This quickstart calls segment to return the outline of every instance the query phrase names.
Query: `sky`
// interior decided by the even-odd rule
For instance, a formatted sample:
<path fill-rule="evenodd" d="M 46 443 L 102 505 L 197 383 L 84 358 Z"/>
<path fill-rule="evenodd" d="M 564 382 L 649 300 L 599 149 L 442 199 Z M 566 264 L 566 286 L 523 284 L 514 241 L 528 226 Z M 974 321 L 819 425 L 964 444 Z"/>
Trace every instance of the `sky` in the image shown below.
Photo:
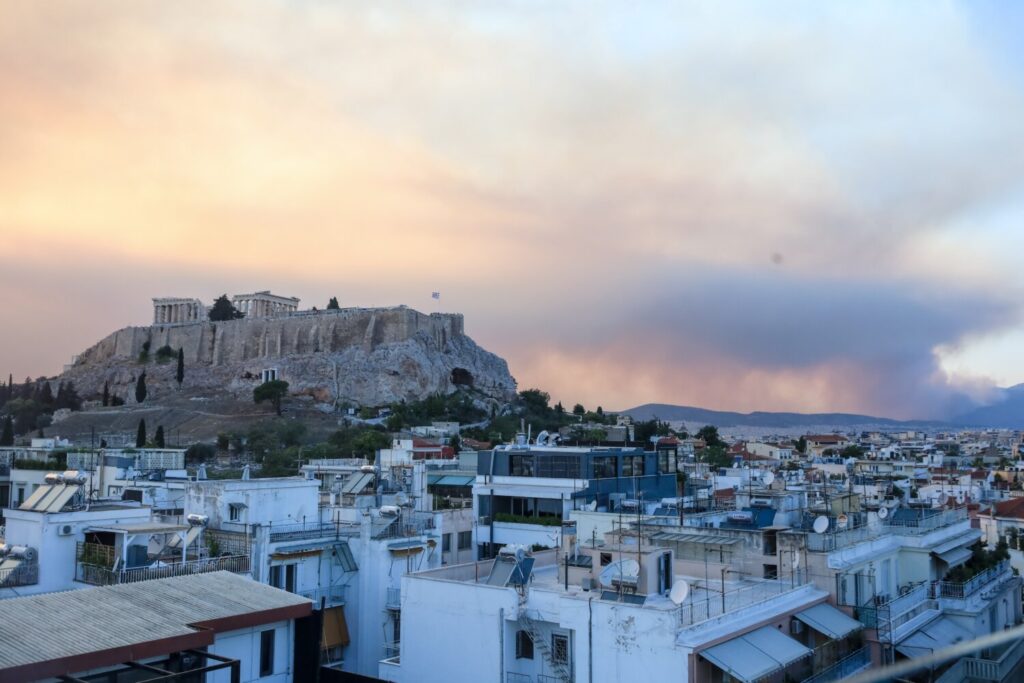
<path fill-rule="evenodd" d="M 479 2 L 20 2 L 0 0 L 0 361 L 17 377 L 57 374 L 70 357 L 119 327 L 149 322 L 154 296 L 214 296 L 267 289 L 322 307 L 335 295 L 343 306 L 405 305 L 465 313 L 467 334 L 507 360 L 521 388 L 541 387 L 563 402 L 620 409 L 651 401 L 733 410 L 851 411 L 905 418 L 943 417 L 998 396 L 994 388 L 1024 382 L 1024 52 L 1024 12 L 1016 2 L 755 3 Z"/>

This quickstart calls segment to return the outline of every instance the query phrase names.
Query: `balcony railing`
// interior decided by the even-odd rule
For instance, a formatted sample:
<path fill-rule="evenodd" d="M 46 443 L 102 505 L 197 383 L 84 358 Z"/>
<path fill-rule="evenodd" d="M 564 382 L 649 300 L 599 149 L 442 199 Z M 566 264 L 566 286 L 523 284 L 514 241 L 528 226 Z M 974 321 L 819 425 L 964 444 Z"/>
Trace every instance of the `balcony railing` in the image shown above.
<path fill-rule="evenodd" d="M 780 581 L 766 580 L 766 581 L 731 591 L 727 589 L 724 598 L 719 594 L 695 601 L 691 600 L 679 607 L 680 626 L 687 627 L 770 599 L 774 597 L 800 588 L 800 585 L 794 586 L 788 581 Z M 715 587 L 709 587 L 713 592 Z"/>
<path fill-rule="evenodd" d="M 898 520 L 891 516 L 887 521 L 887 531 L 902 534 L 923 534 L 942 527 L 948 526 L 967 519 L 968 515 L 966 508 L 962 507 L 944 511 L 927 517 Z"/>
<path fill-rule="evenodd" d="M 298 594 L 311 600 L 314 604 L 314 608 L 318 608 L 323 601 L 324 607 L 331 607 L 345 604 L 346 600 L 346 592 L 347 586 L 343 585 L 332 585 L 334 586 L 320 587 L 315 589 L 303 591 L 299 591 Z"/>
<path fill-rule="evenodd" d="M 39 565 L 34 562 L 31 563 L 25 562 L 18 566 L 0 570 L 0 588 L 7 588 L 23 586 L 34 585 L 38 583 L 38 579 Z"/>
<path fill-rule="evenodd" d="M 400 641 L 392 641 L 390 642 L 385 642 L 384 647 L 384 659 L 394 659 L 396 663 L 399 663 L 400 651 Z"/>
<path fill-rule="evenodd" d="M 270 542 L 293 540 L 306 540 L 311 539 L 350 536 L 359 532 L 358 525 L 345 523 L 315 522 L 308 523 L 286 524 L 271 524 L 269 532 Z"/>
<path fill-rule="evenodd" d="M 79 562 L 76 566 L 76 581 L 96 585 L 115 585 L 183 575 L 205 573 L 224 570 L 236 573 L 248 573 L 250 569 L 250 556 L 224 556 L 219 557 L 163 564 L 156 566 L 122 569 L 113 569 L 103 566 Z"/>
<path fill-rule="evenodd" d="M 434 529 L 433 515 L 407 515 L 399 518 L 375 535 L 375 539 L 400 538 L 427 534 L 426 533 Z"/>
<path fill-rule="evenodd" d="M 986 657 L 965 657 L 960 659 L 938 679 L 936 683 L 958 683 L 969 680 L 974 681 L 990 681 L 999 683 L 1009 680 L 1009 675 L 1019 664 L 1024 657 L 1024 640 L 1018 640 L 1004 648 L 991 653 Z"/>
<path fill-rule="evenodd" d="M 933 594 L 936 598 L 957 599 L 966 599 L 985 586 L 998 579 L 1008 577 L 1010 573 L 1009 562 L 1005 560 L 997 565 L 981 572 L 965 582 L 957 582 L 941 581 L 934 583 Z"/>
<path fill-rule="evenodd" d="M 803 683 L 829 683 L 842 680 L 871 665 L 871 661 L 869 648 L 865 646 L 812 676 L 804 679 Z"/>
<path fill-rule="evenodd" d="M 389 587 L 387 588 L 386 601 L 386 609 L 400 610 L 401 606 L 401 593 L 400 588 Z"/>

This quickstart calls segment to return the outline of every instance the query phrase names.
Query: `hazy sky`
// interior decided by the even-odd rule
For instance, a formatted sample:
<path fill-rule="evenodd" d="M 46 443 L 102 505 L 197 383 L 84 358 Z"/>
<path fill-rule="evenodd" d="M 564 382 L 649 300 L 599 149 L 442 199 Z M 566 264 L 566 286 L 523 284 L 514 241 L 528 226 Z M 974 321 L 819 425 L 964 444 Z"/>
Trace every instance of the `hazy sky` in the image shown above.
<path fill-rule="evenodd" d="M 0 2 L 0 362 L 18 377 L 56 373 L 68 358 L 118 327 L 149 322 L 153 295 L 213 296 L 267 288 L 321 307 L 335 294 L 344 306 L 400 304 L 435 311 L 430 291 L 442 291 L 441 309 L 465 312 L 467 331 L 482 345 L 506 358 L 521 387 L 540 386 L 565 401 L 618 409 L 653 400 L 741 410 L 849 410 L 908 417 L 941 416 L 957 408 L 961 390 L 983 398 L 991 387 L 1024 381 L 1024 60 L 1018 42 L 1024 26 L 1017 3 L 887 2 L 834 3 L 410 2 Z"/>

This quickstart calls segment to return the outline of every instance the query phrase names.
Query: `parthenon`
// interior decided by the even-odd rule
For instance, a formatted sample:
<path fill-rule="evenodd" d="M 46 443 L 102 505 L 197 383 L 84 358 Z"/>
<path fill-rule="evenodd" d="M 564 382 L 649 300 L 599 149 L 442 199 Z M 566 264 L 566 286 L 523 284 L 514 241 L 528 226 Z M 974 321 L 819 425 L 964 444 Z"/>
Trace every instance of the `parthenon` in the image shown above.
<path fill-rule="evenodd" d="M 273 294 L 269 291 L 259 291 L 254 293 L 234 295 L 231 300 L 233 305 L 247 318 L 263 318 L 285 315 L 297 311 L 300 299 L 293 297 L 285 297 Z M 153 298 L 154 311 L 153 325 L 172 325 L 202 322 L 208 319 L 208 308 L 199 299 L 176 297 Z"/>
<path fill-rule="evenodd" d="M 206 319 L 206 308 L 200 300 L 192 298 L 165 297 L 153 299 L 154 309 L 154 324 L 172 324 L 198 322 Z"/>
<path fill-rule="evenodd" d="M 268 291 L 260 291 L 250 294 L 233 295 L 232 300 L 233 305 L 247 317 L 271 317 L 296 311 L 298 309 L 299 299 L 295 297 L 286 297 L 275 295 Z"/>

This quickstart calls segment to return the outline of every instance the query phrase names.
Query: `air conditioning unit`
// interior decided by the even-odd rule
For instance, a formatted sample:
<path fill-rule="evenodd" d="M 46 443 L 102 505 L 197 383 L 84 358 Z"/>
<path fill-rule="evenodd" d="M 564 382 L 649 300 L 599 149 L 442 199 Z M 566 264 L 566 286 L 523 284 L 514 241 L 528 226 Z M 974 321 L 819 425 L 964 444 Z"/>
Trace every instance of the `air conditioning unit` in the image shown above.
<path fill-rule="evenodd" d="M 58 535 L 63 536 L 69 536 L 73 535 L 74 531 L 72 524 L 63 524 L 58 527 Z"/>
<path fill-rule="evenodd" d="M 792 619 L 790 625 L 790 631 L 792 635 L 798 635 L 803 633 L 805 626 L 803 622 L 798 619 Z"/>

